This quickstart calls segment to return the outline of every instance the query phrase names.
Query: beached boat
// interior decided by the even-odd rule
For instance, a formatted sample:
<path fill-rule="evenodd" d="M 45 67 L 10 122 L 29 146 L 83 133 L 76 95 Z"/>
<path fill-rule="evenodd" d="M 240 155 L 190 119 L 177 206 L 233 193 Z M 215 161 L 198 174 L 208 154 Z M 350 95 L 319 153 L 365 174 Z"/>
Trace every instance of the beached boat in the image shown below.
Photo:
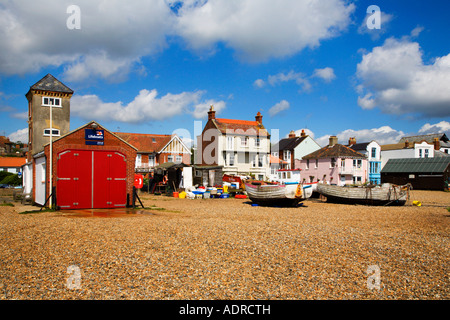
<path fill-rule="evenodd" d="M 366 186 L 352 187 L 323 184 L 322 182 L 317 185 L 317 191 L 322 195 L 326 197 L 329 202 L 353 204 L 380 205 L 404 205 L 409 198 L 409 194 L 410 186 L 408 185 L 400 186 L 392 184 L 386 183 L 379 186 Z"/>
<path fill-rule="evenodd" d="M 300 201 L 304 200 L 304 194 L 301 185 L 297 184 L 263 184 L 260 182 L 249 182 L 245 184 L 247 194 L 250 200 L 255 203 L 265 205 L 274 205 L 293 206 L 297 205 Z"/>
<path fill-rule="evenodd" d="M 309 185 L 304 186 L 299 183 L 300 179 L 300 170 L 278 170 L 279 179 L 272 183 L 263 182 L 259 181 L 247 182 L 245 184 L 246 191 L 249 198 L 253 202 L 260 204 L 267 205 L 295 206 L 300 202 L 310 197 L 311 197 L 313 188 Z"/>

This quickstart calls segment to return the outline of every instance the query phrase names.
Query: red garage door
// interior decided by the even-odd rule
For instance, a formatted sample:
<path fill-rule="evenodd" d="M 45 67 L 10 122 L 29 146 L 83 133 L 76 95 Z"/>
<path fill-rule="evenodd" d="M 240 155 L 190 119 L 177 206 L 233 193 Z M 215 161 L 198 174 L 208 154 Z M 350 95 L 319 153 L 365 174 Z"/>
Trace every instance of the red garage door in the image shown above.
<path fill-rule="evenodd" d="M 57 163 L 57 205 L 63 209 L 107 208 L 126 207 L 126 158 L 122 153 L 111 151 L 68 150 L 58 154 Z"/>

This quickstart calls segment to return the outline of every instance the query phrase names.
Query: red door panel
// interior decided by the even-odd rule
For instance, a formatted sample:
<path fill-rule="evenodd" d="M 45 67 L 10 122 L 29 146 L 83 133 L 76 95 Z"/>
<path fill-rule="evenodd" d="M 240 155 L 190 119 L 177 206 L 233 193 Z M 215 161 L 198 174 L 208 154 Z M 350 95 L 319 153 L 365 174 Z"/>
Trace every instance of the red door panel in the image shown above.
<path fill-rule="evenodd" d="M 126 207 L 126 157 L 122 154 L 118 152 L 77 150 L 69 150 L 59 153 L 57 163 L 57 202 L 59 207 L 66 209 L 105 208 Z"/>

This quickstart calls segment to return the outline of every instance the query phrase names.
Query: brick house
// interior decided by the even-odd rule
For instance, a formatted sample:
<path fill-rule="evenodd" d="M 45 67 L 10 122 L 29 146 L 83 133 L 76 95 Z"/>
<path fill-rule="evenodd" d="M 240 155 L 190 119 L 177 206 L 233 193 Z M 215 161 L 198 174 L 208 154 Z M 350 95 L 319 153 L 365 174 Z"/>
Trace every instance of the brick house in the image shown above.
<path fill-rule="evenodd" d="M 114 134 L 137 148 L 137 153 L 135 163 L 135 169 L 136 173 L 148 173 L 155 167 L 166 162 L 183 163 L 187 165 L 191 165 L 191 152 L 189 149 L 176 134 L 170 135 L 144 134 L 116 132 Z"/>

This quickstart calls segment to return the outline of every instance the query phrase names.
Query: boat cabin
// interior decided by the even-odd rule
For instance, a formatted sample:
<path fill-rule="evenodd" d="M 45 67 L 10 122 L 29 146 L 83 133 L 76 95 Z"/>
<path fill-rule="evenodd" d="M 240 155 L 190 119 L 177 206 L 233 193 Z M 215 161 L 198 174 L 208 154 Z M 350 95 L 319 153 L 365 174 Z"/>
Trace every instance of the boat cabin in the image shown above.
<path fill-rule="evenodd" d="M 277 175 L 277 178 L 273 181 L 283 184 L 296 184 L 300 183 L 301 179 L 300 175 L 301 169 L 281 169 L 276 171 Z"/>

